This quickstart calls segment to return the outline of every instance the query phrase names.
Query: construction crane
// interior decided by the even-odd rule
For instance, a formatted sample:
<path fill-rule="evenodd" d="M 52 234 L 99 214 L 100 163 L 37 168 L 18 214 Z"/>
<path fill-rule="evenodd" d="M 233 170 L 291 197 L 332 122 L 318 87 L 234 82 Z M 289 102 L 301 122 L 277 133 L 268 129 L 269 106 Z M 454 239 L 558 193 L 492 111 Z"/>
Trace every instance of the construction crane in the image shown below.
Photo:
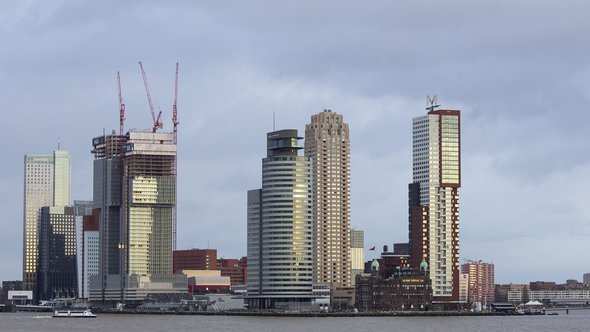
<path fill-rule="evenodd" d="M 174 140 L 174 144 L 177 144 L 177 127 L 179 123 L 177 117 L 177 102 L 178 82 L 178 71 L 179 65 L 177 61 L 176 65 L 175 86 L 174 96 L 173 111 L 172 119 L 173 127 Z"/>
<path fill-rule="evenodd" d="M 149 85 L 146 74 L 141 61 L 139 61 L 139 63 L 143 78 L 147 96 L 148 101 L 151 114 L 153 122 L 153 126 L 152 131 L 154 133 L 156 132 L 158 128 L 162 128 L 163 126 L 161 120 L 161 113 L 162 115 L 161 109 L 159 112 L 156 118 L 150 91 Z"/>
<path fill-rule="evenodd" d="M 119 70 L 117 72 L 118 92 L 119 96 L 120 116 L 120 136 L 123 137 L 124 131 L 125 109 L 125 105 L 123 101 L 121 83 Z M 122 138 L 121 139 L 122 142 Z"/>

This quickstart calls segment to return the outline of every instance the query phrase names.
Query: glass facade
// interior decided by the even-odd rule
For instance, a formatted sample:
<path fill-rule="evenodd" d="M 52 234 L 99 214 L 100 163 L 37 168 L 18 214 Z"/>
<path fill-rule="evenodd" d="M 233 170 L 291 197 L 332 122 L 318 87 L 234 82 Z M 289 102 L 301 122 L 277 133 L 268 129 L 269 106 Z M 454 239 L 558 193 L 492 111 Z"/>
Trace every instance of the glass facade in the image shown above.
<path fill-rule="evenodd" d="M 23 283 L 24 289 L 36 291 L 39 253 L 39 232 L 41 210 L 42 206 L 65 206 L 70 205 L 70 157 L 68 151 L 57 150 L 51 155 L 25 155 L 24 162 L 24 187 L 23 254 Z"/>

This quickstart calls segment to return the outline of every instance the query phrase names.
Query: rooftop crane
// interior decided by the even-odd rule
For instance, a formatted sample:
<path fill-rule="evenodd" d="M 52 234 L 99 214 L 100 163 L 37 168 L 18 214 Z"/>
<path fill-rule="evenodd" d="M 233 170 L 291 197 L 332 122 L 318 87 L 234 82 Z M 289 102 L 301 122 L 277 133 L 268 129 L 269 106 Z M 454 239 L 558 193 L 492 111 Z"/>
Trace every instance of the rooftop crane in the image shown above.
<path fill-rule="evenodd" d="M 173 125 L 174 143 L 175 144 L 177 144 L 177 127 L 179 123 L 177 117 L 177 102 L 178 82 L 178 71 L 179 65 L 177 61 L 176 66 L 175 87 L 174 95 L 173 112 L 172 121 Z"/>
<path fill-rule="evenodd" d="M 143 78 L 147 96 L 148 101 L 151 114 L 153 122 L 153 126 L 152 131 L 154 133 L 156 132 L 158 128 L 162 128 L 163 126 L 161 120 L 161 113 L 162 115 L 161 109 L 159 112 L 157 116 L 157 118 L 155 114 L 151 96 L 148 80 L 141 61 L 139 61 L 139 63 L 141 70 Z"/>
<path fill-rule="evenodd" d="M 125 111 L 125 105 L 123 101 L 121 85 L 120 74 L 118 70 L 117 72 L 118 92 L 119 96 L 120 114 L 120 136 L 122 137 L 124 133 L 124 129 Z"/>

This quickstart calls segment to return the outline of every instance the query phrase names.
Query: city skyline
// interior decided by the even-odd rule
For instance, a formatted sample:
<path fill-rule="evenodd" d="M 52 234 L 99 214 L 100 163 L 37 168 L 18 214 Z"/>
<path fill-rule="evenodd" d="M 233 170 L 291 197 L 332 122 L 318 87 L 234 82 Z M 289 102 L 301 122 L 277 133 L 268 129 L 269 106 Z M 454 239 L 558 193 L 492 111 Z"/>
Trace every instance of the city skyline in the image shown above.
<path fill-rule="evenodd" d="M 276 111 L 276 127 L 303 130 L 310 116 L 327 107 L 344 116 L 351 130 L 351 226 L 364 230 L 366 248 L 407 241 L 407 183 L 411 176 L 411 119 L 424 113 L 426 94 L 437 93 L 442 107 L 462 110 L 461 264 L 464 258 L 494 262 L 496 283 L 581 278 L 590 268 L 586 253 L 590 248 L 590 225 L 587 189 L 590 157 L 587 152 L 589 113 L 584 109 L 590 96 L 585 85 L 590 74 L 586 58 L 590 50 L 580 43 L 590 24 L 583 15 L 590 7 L 586 3 L 550 4 L 500 2 L 486 5 L 466 2 L 415 4 L 336 5 L 330 1 L 306 5 L 265 3 L 275 15 L 262 15 L 259 6 L 234 5 L 230 11 L 223 4 L 168 4 L 50 3 L 34 2 L 0 3 L 1 37 L 7 42 L 0 59 L 4 65 L 0 75 L 0 108 L 10 124 L 0 132 L 3 142 L 18 141 L 4 146 L 0 182 L 0 207 L 5 215 L 0 224 L 4 231 L 0 238 L 1 281 L 21 279 L 22 263 L 22 211 L 23 155 L 50 152 L 60 143 L 72 156 L 72 199 L 92 199 L 92 159 L 88 153 L 88 140 L 102 127 L 108 132 L 118 127 L 117 70 L 121 72 L 128 122 L 140 129 L 152 127 L 136 60 L 144 60 L 155 97 L 163 112 L 165 131 L 170 131 L 174 63 L 180 60 L 179 103 L 179 129 L 178 248 L 215 246 L 223 257 L 242 257 L 246 252 L 244 191 L 259 184 L 260 141 L 272 128 L 272 112 Z M 439 16 L 446 24 L 430 22 L 429 16 Z M 523 247 L 538 247 L 534 258 Z M 236 138 L 244 144 L 235 150 Z"/>

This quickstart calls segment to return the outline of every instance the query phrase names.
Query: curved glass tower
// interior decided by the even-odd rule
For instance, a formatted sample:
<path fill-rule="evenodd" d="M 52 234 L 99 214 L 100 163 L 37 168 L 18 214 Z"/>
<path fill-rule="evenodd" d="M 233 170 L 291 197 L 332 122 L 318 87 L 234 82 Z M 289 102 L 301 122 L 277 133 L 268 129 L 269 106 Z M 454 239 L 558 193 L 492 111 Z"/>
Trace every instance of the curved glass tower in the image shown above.
<path fill-rule="evenodd" d="M 271 307 L 278 301 L 290 301 L 286 299 L 311 295 L 313 286 L 313 226 L 312 167 L 309 157 L 298 156 L 298 141 L 297 130 L 281 130 L 267 134 L 267 157 L 262 160 L 262 189 L 248 191 L 248 295 L 266 297 L 260 301 L 260 307 Z"/>

